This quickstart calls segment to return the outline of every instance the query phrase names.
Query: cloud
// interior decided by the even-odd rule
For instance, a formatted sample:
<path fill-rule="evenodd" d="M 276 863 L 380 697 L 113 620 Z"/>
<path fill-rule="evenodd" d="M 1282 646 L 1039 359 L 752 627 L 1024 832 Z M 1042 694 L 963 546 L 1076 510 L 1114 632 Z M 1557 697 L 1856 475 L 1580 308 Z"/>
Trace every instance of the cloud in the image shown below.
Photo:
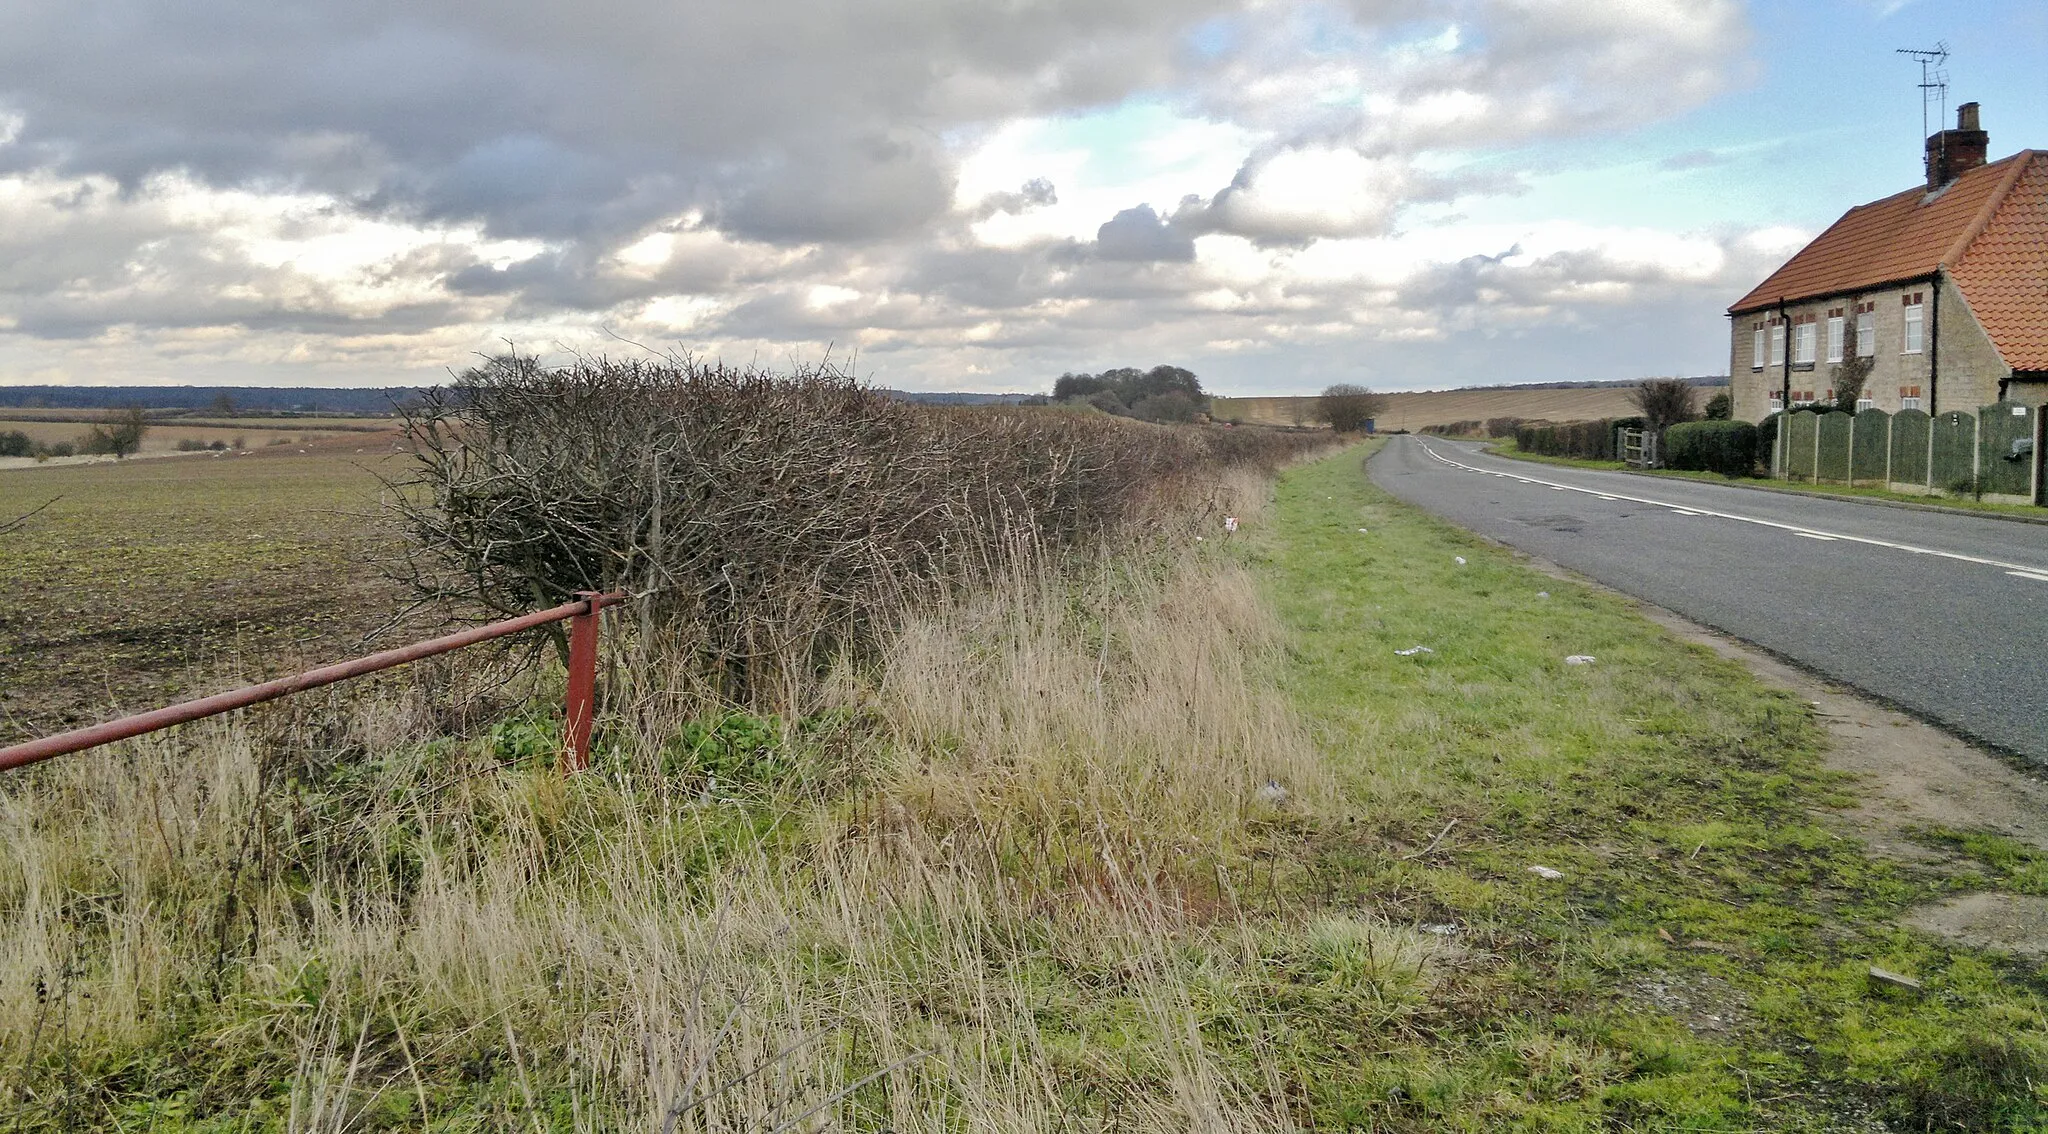
<path fill-rule="evenodd" d="M 1629 304 L 1712 294 L 1763 253 L 1746 233 L 1676 234 L 1602 228 L 1473 228 L 1449 210 L 1518 192 L 1528 172 L 1501 156 L 1521 147 L 1608 133 L 1696 106 L 1737 77 L 1748 32 L 1734 0 L 1054 0 L 1018 5 L 788 0 L 682 5 L 639 0 L 572 9 L 548 0 L 279 5 L 243 0 L 102 0 L 90 21 L 55 0 L 0 5 L 0 381 L 29 372 L 181 378 L 190 365 L 281 382 L 351 372 L 355 381 L 425 380 L 504 339 L 602 347 L 608 330 L 746 358 L 830 341 L 856 347 L 894 384 L 1032 386 L 1063 368 L 1101 368 L 1105 349 L 1204 364 L 1250 383 L 1309 373 L 1317 352 L 1454 341 L 1462 328 L 1593 326 Z"/>

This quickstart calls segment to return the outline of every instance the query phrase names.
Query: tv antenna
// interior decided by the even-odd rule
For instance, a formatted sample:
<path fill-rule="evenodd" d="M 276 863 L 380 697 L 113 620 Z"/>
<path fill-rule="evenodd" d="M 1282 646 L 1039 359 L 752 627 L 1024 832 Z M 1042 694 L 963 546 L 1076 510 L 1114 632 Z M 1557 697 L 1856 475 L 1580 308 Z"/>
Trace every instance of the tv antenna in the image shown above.
<path fill-rule="evenodd" d="M 1938 102 L 1942 110 L 1936 121 L 1947 122 L 1946 107 L 1947 75 L 1945 65 L 1950 53 L 1945 41 L 1938 41 L 1933 49 L 1896 49 L 1896 53 L 1910 57 L 1918 62 L 1921 69 L 1922 115 L 1923 123 L 1921 133 L 1922 138 L 1930 135 L 1927 110 L 1930 101 Z"/>

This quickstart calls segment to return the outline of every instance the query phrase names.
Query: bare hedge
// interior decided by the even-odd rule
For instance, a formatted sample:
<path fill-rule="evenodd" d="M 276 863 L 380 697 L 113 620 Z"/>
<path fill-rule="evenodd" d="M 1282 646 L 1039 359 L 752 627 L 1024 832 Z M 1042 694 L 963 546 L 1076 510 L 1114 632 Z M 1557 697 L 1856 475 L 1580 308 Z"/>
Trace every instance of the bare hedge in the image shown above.
<path fill-rule="evenodd" d="M 831 366 L 802 367 L 788 374 L 688 360 L 582 360 L 562 368 L 506 356 L 464 373 L 453 386 L 430 394 L 406 419 L 419 461 L 393 494 L 411 542 L 403 570 L 422 596 L 507 615 L 557 603 L 577 591 L 624 588 L 643 594 L 641 616 L 682 652 L 709 692 L 731 701 L 787 704 L 831 658 L 870 647 L 903 604 L 989 578 L 1024 555 L 1092 547 L 1199 493 L 1201 480 L 1228 466 L 1273 466 L 1325 440 L 1274 431 L 1158 426 L 1054 409 L 936 407 L 903 403 L 862 387 Z"/>

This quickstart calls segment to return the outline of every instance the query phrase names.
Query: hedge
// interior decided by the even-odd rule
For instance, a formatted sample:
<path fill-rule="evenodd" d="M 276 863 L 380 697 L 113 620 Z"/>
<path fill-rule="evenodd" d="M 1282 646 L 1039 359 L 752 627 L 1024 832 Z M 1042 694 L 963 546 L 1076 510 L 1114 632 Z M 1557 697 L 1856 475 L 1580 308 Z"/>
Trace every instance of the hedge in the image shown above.
<path fill-rule="evenodd" d="M 1579 422 L 1523 424 L 1514 431 L 1519 451 L 1541 455 L 1597 460 L 1617 460 L 1615 433 L 1620 427 L 1641 428 L 1644 421 L 1638 417 L 1628 417 Z"/>
<path fill-rule="evenodd" d="M 1757 458 L 1757 427 L 1746 422 L 1727 420 L 1708 420 L 1674 425 L 1665 430 L 1662 439 L 1662 456 L 1665 466 L 1672 469 L 1711 471 L 1732 477 L 1752 476 Z"/>

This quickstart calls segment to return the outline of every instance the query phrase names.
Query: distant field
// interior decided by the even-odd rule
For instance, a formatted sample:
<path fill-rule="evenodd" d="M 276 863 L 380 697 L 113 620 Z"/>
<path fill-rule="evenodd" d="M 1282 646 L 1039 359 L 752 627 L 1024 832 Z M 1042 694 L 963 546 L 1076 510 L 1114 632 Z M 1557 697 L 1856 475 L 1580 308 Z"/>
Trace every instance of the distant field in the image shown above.
<path fill-rule="evenodd" d="M 185 412 L 148 409 L 146 413 L 153 424 L 168 426 L 200 426 L 252 430 L 324 430 L 373 432 L 394 429 L 399 423 L 396 417 L 331 415 L 317 416 L 283 415 L 267 416 L 257 415 L 225 416 L 203 412 Z M 0 406 L 0 419 L 25 422 L 59 422 L 86 425 L 103 420 L 108 411 L 76 408 L 40 408 Z"/>
<path fill-rule="evenodd" d="M 240 437 L 245 448 L 255 449 L 274 444 L 304 443 L 354 435 L 361 436 L 366 423 L 357 418 L 346 430 L 322 427 L 322 419 L 261 419 L 207 423 L 151 424 L 144 435 L 142 450 L 151 452 L 175 450 L 182 439 L 208 444 L 218 441 L 231 445 Z M 0 416 L 0 432 L 18 431 L 43 444 L 78 441 L 91 427 L 91 422 Z M 23 411 L 6 410 L 7 416 Z M 377 427 L 388 430 L 391 424 Z"/>
<path fill-rule="evenodd" d="M 1382 430 L 1418 430 L 1427 426 L 1507 416 L 1565 421 L 1624 416 L 1635 414 L 1629 387 L 1534 389 L 1502 387 L 1484 390 L 1388 394 L 1390 409 L 1376 424 Z M 1312 421 L 1308 413 L 1315 399 L 1311 397 L 1287 397 L 1213 398 L 1213 411 L 1218 420 L 1239 420 L 1251 424 L 1290 425 Z M 1701 403 L 1724 387 L 1702 387 L 1698 396 Z"/>
<path fill-rule="evenodd" d="M 19 531 L 0 537 L 0 587 L 10 599 L 0 610 L 0 743 L 175 699 L 230 666 L 252 674 L 273 672 L 359 653 L 361 636 L 391 616 L 396 595 L 370 562 L 379 544 L 377 470 L 393 468 L 389 445 L 371 453 L 272 451 L 237 457 L 193 457 L 0 471 L 0 521 L 56 500 Z"/>

